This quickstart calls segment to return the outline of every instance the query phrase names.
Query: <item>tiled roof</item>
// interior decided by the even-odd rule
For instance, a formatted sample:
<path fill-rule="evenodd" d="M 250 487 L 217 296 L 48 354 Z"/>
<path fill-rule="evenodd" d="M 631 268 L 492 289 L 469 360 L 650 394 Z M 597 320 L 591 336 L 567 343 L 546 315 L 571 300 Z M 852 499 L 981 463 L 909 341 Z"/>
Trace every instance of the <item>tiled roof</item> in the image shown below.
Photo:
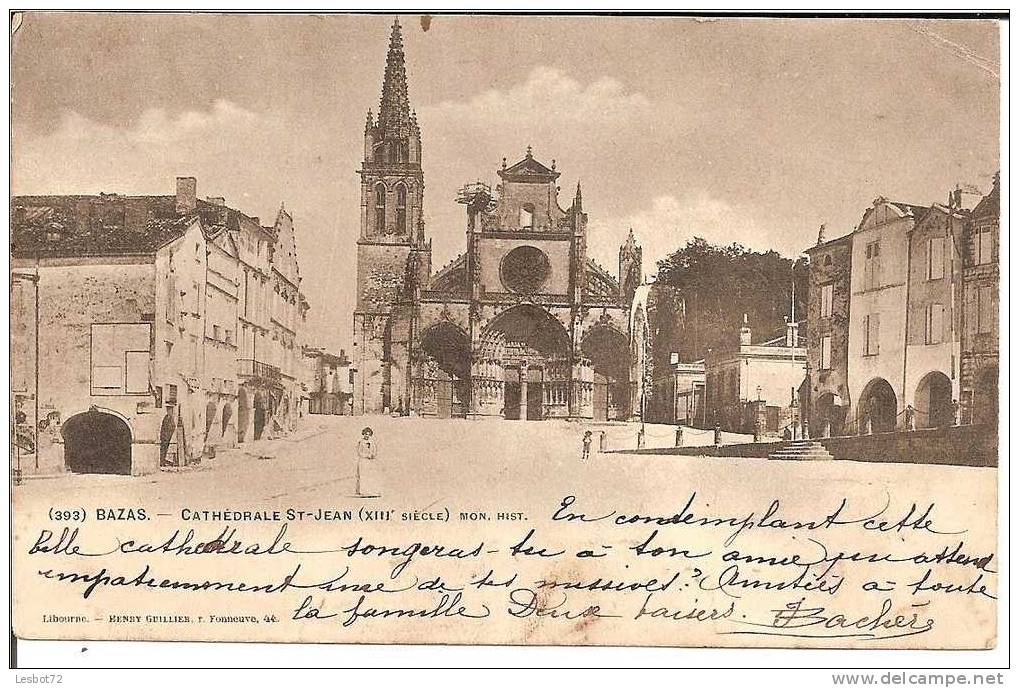
<path fill-rule="evenodd" d="M 236 229 L 240 222 L 256 220 L 230 208 L 198 199 L 195 211 L 182 214 L 176 211 L 176 196 L 123 196 L 115 194 L 94 195 L 38 196 L 16 196 L 11 199 L 11 254 L 17 257 L 70 257 L 127 255 L 151 253 L 167 243 L 181 236 L 196 219 L 200 219 L 208 235 L 213 236 L 226 229 Z"/>

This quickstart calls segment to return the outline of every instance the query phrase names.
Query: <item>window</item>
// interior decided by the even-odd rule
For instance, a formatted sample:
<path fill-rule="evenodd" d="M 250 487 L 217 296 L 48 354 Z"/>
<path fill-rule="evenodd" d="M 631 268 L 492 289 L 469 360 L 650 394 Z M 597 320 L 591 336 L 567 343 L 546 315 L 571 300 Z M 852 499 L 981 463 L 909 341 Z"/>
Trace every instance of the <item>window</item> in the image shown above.
<path fill-rule="evenodd" d="M 91 394 L 96 395 L 146 394 L 149 390 L 150 324 L 125 323 L 121 324 L 93 324 L 91 328 Z"/>
<path fill-rule="evenodd" d="M 866 245 L 865 262 L 864 289 L 874 289 L 880 286 L 881 275 L 880 264 L 880 245 L 878 241 L 871 242 Z"/>
<path fill-rule="evenodd" d="M 823 318 L 831 316 L 833 311 L 833 284 L 827 284 L 821 286 L 821 317 Z"/>
<path fill-rule="evenodd" d="M 820 351 L 821 355 L 820 360 L 820 366 L 821 370 L 831 370 L 831 336 L 829 335 L 821 338 L 821 342 Z"/>
<path fill-rule="evenodd" d="M 375 228 L 377 233 L 382 234 L 385 230 L 385 216 L 386 194 L 386 189 L 384 185 L 380 183 L 375 187 Z"/>
<path fill-rule="evenodd" d="M 519 213 L 520 227 L 523 229 L 533 229 L 533 219 L 534 207 L 530 204 L 525 204 L 521 206 Z"/>
<path fill-rule="evenodd" d="M 397 187 L 397 197 L 396 206 L 397 216 L 396 223 L 398 232 L 403 234 L 406 230 L 407 222 L 406 212 L 407 194 L 407 188 L 402 184 Z"/>
<path fill-rule="evenodd" d="M 988 227 L 976 229 L 974 236 L 974 250 L 976 262 L 979 265 L 991 263 L 994 261 L 993 250 L 993 237 L 991 229 Z"/>
<path fill-rule="evenodd" d="M 927 240 L 926 280 L 932 280 L 942 279 L 944 276 L 944 237 L 934 237 Z"/>
<path fill-rule="evenodd" d="M 173 384 L 168 384 L 167 387 L 165 403 L 168 405 L 173 405 L 177 403 L 177 385 Z"/>
<path fill-rule="evenodd" d="M 224 340 L 226 344 L 231 345 L 233 344 L 233 331 L 229 328 L 225 330 L 225 336 Z"/>
<path fill-rule="evenodd" d="M 925 328 L 925 344 L 939 344 L 943 341 L 944 329 L 944 319 L 945 307 L 941 304 L 931 304 L 926 307 Z"/>
<path fill-rule="evenodd" d="M 219 325 L 213 325 L 213 339 L 217 341 L 220 341 L 220 336 L 221 332 L 220 327 Z"/>
<path fill-rule="evenodd" d="M 879 354 L 880 334 L 880 314 L 872 314 L 864 317 L 863 326 L 864 355 L 870 356 Z"/>

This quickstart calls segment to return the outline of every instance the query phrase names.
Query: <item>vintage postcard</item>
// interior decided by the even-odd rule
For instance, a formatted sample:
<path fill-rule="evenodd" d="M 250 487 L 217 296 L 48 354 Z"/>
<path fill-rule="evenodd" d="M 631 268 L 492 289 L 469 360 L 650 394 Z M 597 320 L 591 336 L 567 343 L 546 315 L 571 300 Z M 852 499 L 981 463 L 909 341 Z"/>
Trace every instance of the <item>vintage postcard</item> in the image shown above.
<path fill-rule="evenodd" d="M 998 643 L 999 281 L 1003 269 L 1000 71 L 1003 20 L 906 18 L 22 12 L 11 13 L 10 410 L 14 634 L 21 639 L 990 650 Z"/>

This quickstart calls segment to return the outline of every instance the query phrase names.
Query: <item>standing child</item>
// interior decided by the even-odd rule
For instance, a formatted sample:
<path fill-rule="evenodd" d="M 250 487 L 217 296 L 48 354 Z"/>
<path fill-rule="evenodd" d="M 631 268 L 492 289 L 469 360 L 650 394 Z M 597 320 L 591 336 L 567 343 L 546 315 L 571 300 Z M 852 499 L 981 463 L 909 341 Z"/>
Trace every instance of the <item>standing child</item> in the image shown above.
<path fill-rule="evenodd" d="M 592 432 L 588 430 L 589 431 L 585 431 L 582 442 L 583 446 L 582 453 L 582 460 L 585 461 L 589 459 L 592 440 Z"/>
<path fill-rule="evenodd" d="M 377 447 L 373 439 L 373 430 L 369 427 L 365 427 L 362 431 L 362 437 L 356 448 L 357 457 L 355 472 L 355 495 L 361 497 L 376 496 L 362 492 L 362 484 L 363 478 L 368 477 L 367 483 L 371 485 L 373 474 L 373 464 L 377 454 Z"/>

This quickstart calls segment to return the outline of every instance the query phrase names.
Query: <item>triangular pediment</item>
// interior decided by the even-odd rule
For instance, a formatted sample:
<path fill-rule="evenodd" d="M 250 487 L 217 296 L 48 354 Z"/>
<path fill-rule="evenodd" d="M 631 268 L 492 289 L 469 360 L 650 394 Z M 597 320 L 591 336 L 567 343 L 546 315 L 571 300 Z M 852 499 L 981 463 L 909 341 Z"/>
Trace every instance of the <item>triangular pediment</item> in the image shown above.
<path fill-rule="evenodd" d="M 529 152 L 524 158 L 515 164 L 498 172 L 502 178 L 513 178 L 517 179 L 524 178 L 528 178 L 536 180 L 553 180 L 559 177 L 560 173 L 534 159 Z"/>

